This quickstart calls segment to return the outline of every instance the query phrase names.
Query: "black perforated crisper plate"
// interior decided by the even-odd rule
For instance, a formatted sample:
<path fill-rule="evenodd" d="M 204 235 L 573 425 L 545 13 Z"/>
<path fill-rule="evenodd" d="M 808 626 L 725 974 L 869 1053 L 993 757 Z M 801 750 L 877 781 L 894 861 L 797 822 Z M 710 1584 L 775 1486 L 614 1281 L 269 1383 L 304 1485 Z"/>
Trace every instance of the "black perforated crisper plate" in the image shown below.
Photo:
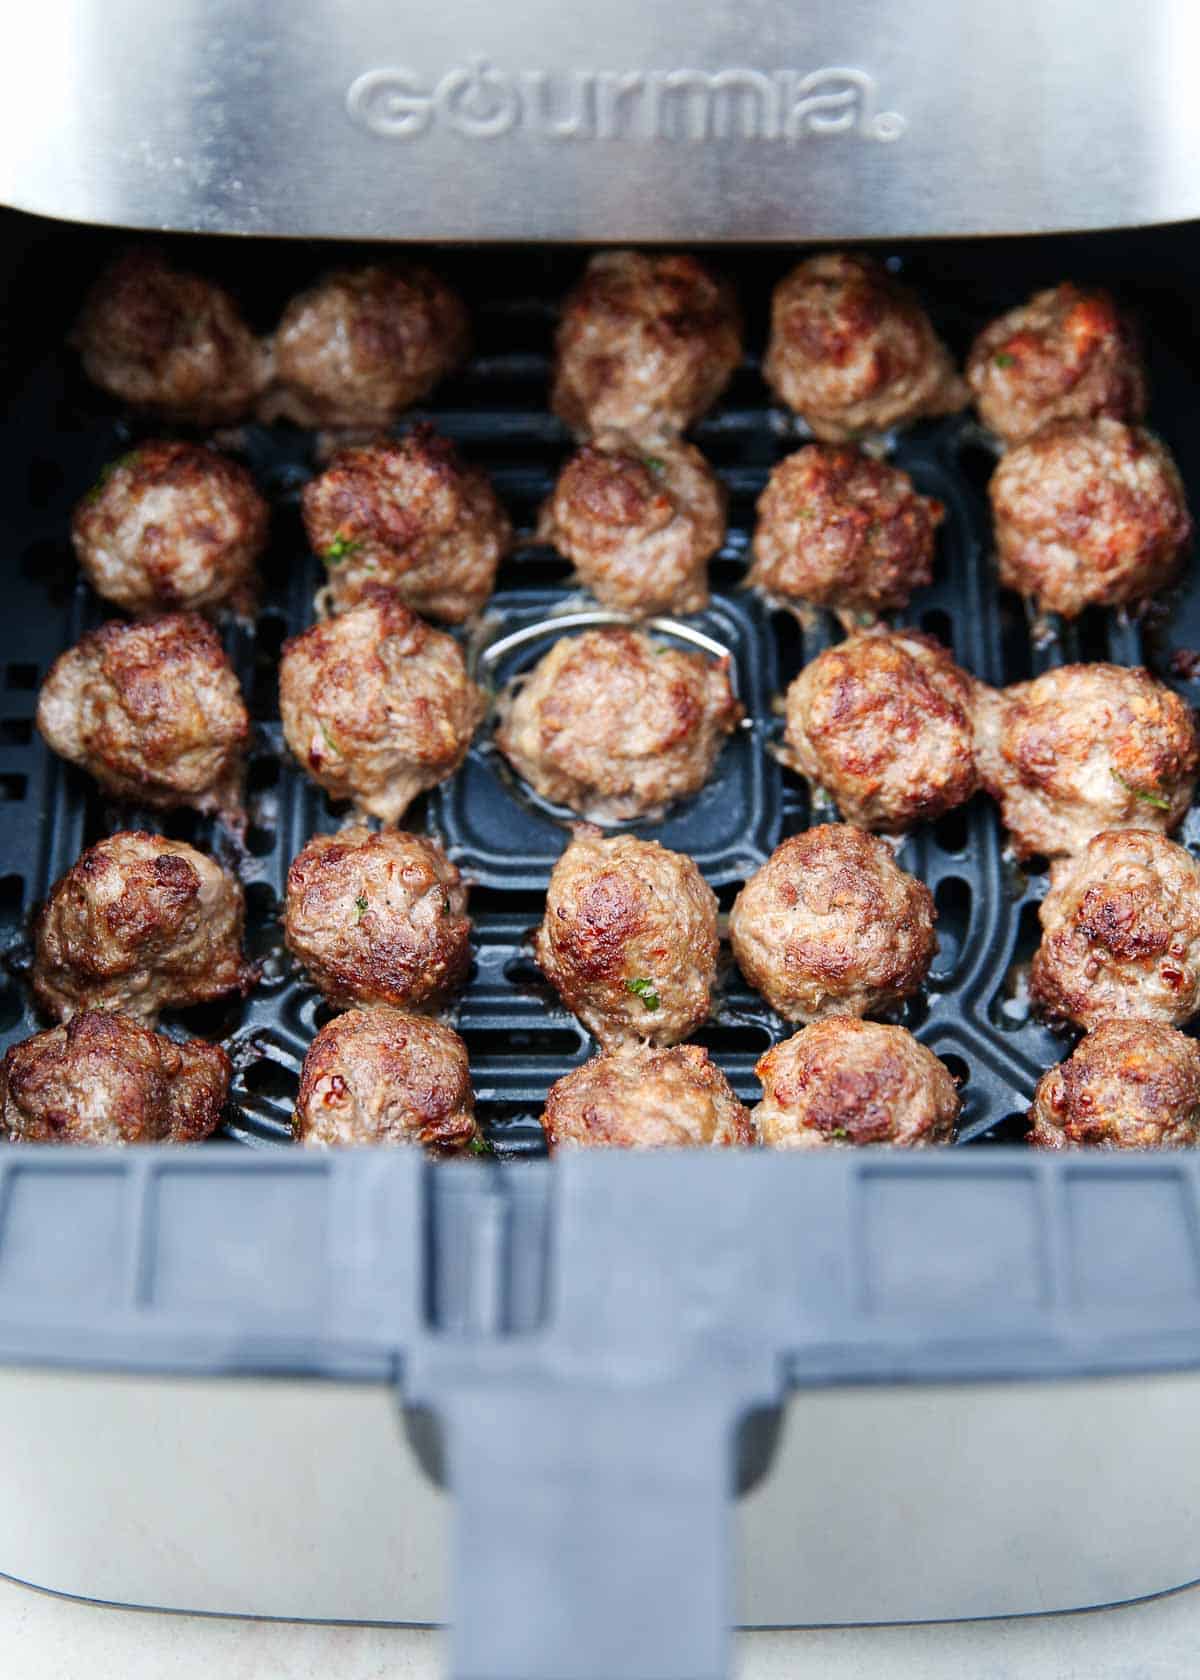
<path fill-rule="evenodd" d="M 76 576 L 67 534 L 70 510 L 105 461 L 147 430 L 86 387 L 63 340 L 83 286 L 107 253 L 110 237 L 5 215 L 10 278 L 4 298 L 12 375 L 2 426 L 3 532 L 7 585 L 0 639 L 0 926 L 9 968 L 0 991 L 0 1048 L 39 1027 L 21 978 L 30 913 L 86 842 L 132 821 L 207 844 L 238 865 L 247 884 L 252 952 L 265 960 L 263 982 L 249 1002 L 189 1012 L 164 1024 L 225 1039 L 238 1067 L 228 1135 L 250 1142 L 284 1141 L 300 1062 L 326 1011 L 282 951 L 277 918 L 288 862 L 313 831 L 335 829 L 344 816 L 282 756 L 274 674 L 282 639 L 309 623 L 320 567 L 307 553 L 297 512 L 298 489 L 314 468 L 312 437 L 286 428 L 247 427 L 230 445 L 240 448 L 274 507 L 262 609 L 253 632 L 230 626 L 228 639 L 258 730 L 249 773 L 251 824 L 243 857 L 204 819 L 115 810 L 43 748 L 31 727 L 38 685 L 52 658 L 106 612 Z M 684 627 L 728 649 L 749 722 L 727 747 L 710 788 L 645 831 L 697 858 L 726 910 L 742 878 L 811 817 L 804 786 L 764 750 L 779 726 L 772 698 L 836 631 L 830 619 L 808 632 L 739 589 L 756 499 L 772 463 L 797 443 L 791 419 L 770 406 L 756 369 L 770 287 L 788 264 L 782 253 L 720 253 L 744 297 L 751 353 L 722 405 L 694 434 L 730 489 L 731 532 L 713 568 L 714 603 Z M 564 831 L 559 817 L 518 789 L 492 750 L 486 725 L 459 776 L 413 811 L 412 822 L 437 830 L 472 881 L 477 955 L 456 1019 L 470 1051 L 481 1114 L 500 1154 L 538 1151 L 537 1114 L 551 1081 L 591 1053 L 588 1038 L 543 986 L 525 950 Z M 578 253 L 445 252 L 444 265 L 474 306 L 477 354 L 425 413 L 491 474 L 523 537 L 472 651 L 495 681 L 534 662 L 547 642 L 521 632 L 587 608 L 558 557 L 531 542 L 536 510 L 570 444 L 544 407 L 555 302 L 580 268 Z M 906 841 L 900 861 L 928 882 L 938 905 L 941 948 L 927 990 L 909 1005 L 904 1021 L 949 1064 L 964 1086 L 963 1142 L 1013 1139 L 1037 1076 L 1067 1050 L 1065 1041 L 1029 1019 L 1021 988 L 1045 875 L 1019 873 L 1005 857 L 993 809 L 984 797 Z M 997 590 L 991 573 L 985 488 L 992 461 L 969 420 L 923 424 L 891 442 L 890 455 L 947 507 L 934 585 L 916 596 L 906 620 L 938 633 L 966 666 L 995 683 L 1070 657 L 1144 660 L 1168 676 L 1172 651 L 1200 641 L 1200 595 L 1194 583 L 1148 628 L 1093 614 L 1057 641 L 1035 650 L 1020 603 Z M 982 322 L 1035 287 L 1070 275 L 1111 281 L 1144 317 L 1154 385 L 1152 420 L 1166 436 L 1199 503 L 1200 465 L 1186 266 L 1196 241 L 1172 232 L 914 248 L 894 253 L 959 352 Z M 223 273 L 262 322 L 332 254 L 319 248 L 206 243 L 187 249 L 187 260 Z M 756 1098 L 755 1058 L 787 1028 L 730 975 L 718 1014 L 698 1035 L 745 1098 Z"/>

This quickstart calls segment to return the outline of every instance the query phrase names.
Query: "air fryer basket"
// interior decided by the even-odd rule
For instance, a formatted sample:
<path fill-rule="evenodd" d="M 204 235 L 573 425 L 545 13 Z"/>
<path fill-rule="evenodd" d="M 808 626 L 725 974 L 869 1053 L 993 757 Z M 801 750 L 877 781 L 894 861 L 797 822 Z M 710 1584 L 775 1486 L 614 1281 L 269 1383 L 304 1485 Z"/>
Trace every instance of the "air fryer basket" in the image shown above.
<path fill-rule="evenodd" d="M 1021 987 L 1046 876 L 1007 859 L 994 809 L 984 797 L 906 840 L 899 859 L 935 892 L 941 948 L 928 986 L 903 1017 L 962 1082 L 962 1149 L 916 1159 L 864 1152 L 821 1159 L 573 1160 L 542 1167 L 538 1111 L 551 1082 L 590 1054 L 589 1039 L 541 983 L 526 948 L 564 832 L 562 820 L 516 787 L 482 731 L 460 775 L 424 799 L 408 820 L 440 834 L 474 887 L 475 961 L 456 1021 L 469 1049 L 481 1116 L 499 1161 L 440 1169 L 390 1155 L 317 1160 L 283 1149 L 299 1067 L 325 1008 L 283 952 L 278 921 L 287 866 L 306 838 L 345 819 L 283 753 L 274 679 L 282 641 L 309 624 L 321 569 L 302 538 L 297 492 L 315 466 L 311 434 L 250 424 L 233 437 L 274 511 L 259 619 L 226 633 L 255 721 L 245 851 L 205 818 L 115 809 L 41 744 L 32 725 L 38 685 L 53 657 L 108 614 L 76 575 L 67 535 L 70 510 L 106 462 L 152 430 L 87 387 L 63 339 L 81 291 L 115 237 L 5 215 L 12 269 L 4 306 L 13 375 L 2 421 L 7 607 L 0 627 L 0 915 L 8 972 L 0 988 L 0 1049 L 38 1028 L 23 980 L 30 914 L 85 844 L 118 826 L 151 826 L 213 848 L 242 872 L 262 982 L 250 999 L 167 1017 L 166 1028 L 222 1038 L 238 1070 L 225 1138 L 261 1150 L 49 1160 L 17 1150 L 0 1163 L 0 1356 L 172 1369 L 294 1369 L 388 1380 L 443 1417 L 451 1478 L 464 1501 L 456 1574 L 500 1600 L 504 1571 L 480 1588 L 479 1559 L 503 1537 L 559 1562 L 586 1597 L 595 1665 L 571 1668 L 571 1628 L 500 1651 L 477 1601 L 459 1640 L 463 1674 L 599 1672 L 622 1659 L 611 1625 L 638 1628 L 640 1673 L 717 1673 L 725 1610 L 722 1525 L 732 1421 L 777 1401 L 787 1382 L 1114 1370 L 1200 1363 L 1200 1278 L 1193 1164 L 1182 1157 L 1056 1161 L 981 1146 L 1019 1143 L 1032 1085 L 1070 1044 L 1030 1018 Z M 745 249 L 716 257 L 739 285 L 752 351 L 723 401 L 693 434 L 730 489 L 730 535 L 712 569 L 713 605 L 684 625 L 728 649 L 750 723 L 725 750 L 710 788 L 645 831 L 696 857 L 726 909 L 743 878 L 813 816 L 805 787 L 766 750 L 779 727 L 771 700 L 836 631 L 828 617 L 808 631 L 740 589 L 756 498 L 773 463 L 798 442 L 794 421 L 770 404 L 756 368 L 768 298 L 789 254 Z M 576 251 L 446 249 L 437 260 L 470 301 L 477 337 L 472 361 L 420 411 L 490 473 L 522 536 L 471 650 L 488 681 L 530 664 L 548 644 L 516 634 L 589 609 L 556 555 L 532 542 L 535 513 L 570 445 L 545 403 L 555 305 L 583 261 Z M 1071 657 L 1146 663 L 1194 699 L 1188 646 L 1200 644 L 1200 584 L 1138 623 L 1098 612 L 1036 647 L 1023 606 L 992 577 L 985 487 L 993 457 L 969 417 L 922 423 L 889 443 L 889 455 L 947 507 L 935 578 L 903 617 L 949 642 L 960 662 L 990 682 L 1013 681 Z M 1152 415 L 1200 504 L 1193 296 L 1200 246 L 1193 229 L 886 248 L 959 354 L 981 323 L 1037 286 L 1065 277 L 1111 283 L 1142 318 L 1152 378 Z M 186 260 L 226 277 L 262 322 L 333 254 L 328 247 L 190 241 Z M 731 974 L 716 1018 L 698 1034 L 744 1099 L 755 1100 L 754 1060 L 788 1028 Z M 519 1490 L 539 1468 L 558 1493 L 532 1508 Z M 215 1257 L 199 1283 L 187 1264 L 189 1241 Z M 629 1568 L 611 1571 L 614 1533 L 629 1538 Z M 601 1532 L 611 1579 L 594 1588 Z M 520 1452 L 494 1450 L 509 1424 Z M 1190 816 L 1181 839 L 1200 851 Z"/>

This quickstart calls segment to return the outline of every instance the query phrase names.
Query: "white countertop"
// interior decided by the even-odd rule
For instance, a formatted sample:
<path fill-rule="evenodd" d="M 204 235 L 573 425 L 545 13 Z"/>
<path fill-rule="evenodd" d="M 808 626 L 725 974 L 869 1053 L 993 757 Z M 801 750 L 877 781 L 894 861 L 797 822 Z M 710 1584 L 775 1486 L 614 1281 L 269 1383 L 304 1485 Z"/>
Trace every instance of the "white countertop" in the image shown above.
<path fill-rule="evenodd" d="M 0 1671 L 19 1680 L 78 1680 L 83 1675 L 138 1680 L 328 1680 L 432 1680 L 441 1673 L 441 1638 L 435 1633 L 374 1627 L 327 1626 L 119 1611 L 62 1599 L 0 1580 Z M 911 1680 L 1155 1680 L 1181 1680 L 1195 1673 L 1200 1645 L 1200 1587 L 1119 1610 L 988 1622 L 744 1635 L 739 1642 L 740 1680 Z"/>

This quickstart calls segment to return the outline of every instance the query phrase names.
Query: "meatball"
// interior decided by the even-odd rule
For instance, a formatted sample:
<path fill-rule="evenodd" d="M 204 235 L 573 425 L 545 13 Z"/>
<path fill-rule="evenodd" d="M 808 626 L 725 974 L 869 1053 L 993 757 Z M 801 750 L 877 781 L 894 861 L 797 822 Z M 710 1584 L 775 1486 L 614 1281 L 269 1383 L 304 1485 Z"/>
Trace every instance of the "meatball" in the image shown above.
<path fill-rule="evenodd" d="M 662 1050 L 646 1046 L 595 1058 L 557 1081 L 550 1089 L 541 1121 L 550 1153 L 569 1148 L 611 1148 L 750 1147 L 757 1141 L 751 1116 L 739 1101 L 727 1080 L 702 1047 L 686 1045 Z"/>
<path fill-rule="evenodd" d="M 74 511 L 71 536 L 80 567 L 97 593 L 127 611 L 141 615 L 172 609 L 210 609 L 228 606 L 248 614 L 255 600 L 255 561 L 265 545 L 269 512 L 246 468 L 212 450 L 183 442 L 151 441 L 112 463 Z"/>
<path fill-rule="evenodd" d="M 168 418 L 203 425 L 232 421 L 248 413 L 270 375 L 270 351 L 250 332 L 229 295 L 212 281 L 173 268 L 160 251 L 136 248 L 117 259 L 98 280 L 86 301 L 72 338 L 88 378 L 116 399 Z"/>
<path fill-rule="evenodd" d="M 1108 293 L 1066 283 L 1038 292 L 1029 301 L 993 321 L 977 337 L 966 363 L 966 380 L 983 424 L 1008 443 L 1031 437 L 1050 421 L 1104 417 L 1136 421 L 1146 412 L 1147 384 L 1136 335 Z"/>
<path fill-rule="evenodd" d="M 726 498 L 721 484 L 698 449 L 682 441 L 662 440 L 648 453 L 620 433 L 608 432 L 582 447 L 565 466 L 540 518 L 538 538 L 551 544 L 574 563 L 580 579 L 602 605 L 637 616 L 699 612 L 708 604 L 707 563 L 724 542 Z"/>
<path fill-rule="evenodd" d="M 42 686 L 37 707 L 37 728 L 54 751 L 90 772 L 105 790 L 117 797 L 153 807 L 187 806 L 230 815 L 239 811 L 242 762 L 250 735 L 250 723 L 238 682 L 211 624 L 191 613 L 167 615 L 130 624 L 108 621 L 55 660 Z"/>
<path fill-rule="evenodd" d="M 303 426 L 386 426 L 405 409 L 429 394 L 441 379 L 465 358 L 469 345 L 469 322 L 462 302 L 439 277 L 423 266 L 401 263 L 380 263 L 333 272 L 289 301 L 274 336 L 275 386 L 264 405 L 264 418 L 285 418 Z"/>
<path fill-rule="evenodd" d="M 772 299 L 770 336 L 763 370 L 767 383 L 785 404 L 802 417 L 816 437 L 835 444 L 923 417 L 954 413 L 966 405 L 968 392 L 918 300 L 873 260 L 844 253 L 825 253 L 800 262 L 775 288 Z"/>
<path fill-rule="evenodd" d="M 1151 830 L 1129 829 L 1099 833 L 1079 855 L 1052 864 L 1049 890 L 1038 911 L 1044 935 L 1030 967 L 1030 997 L 1043 1014 L 1090 1029 L 1109 1017 L 1183 1025 L 1200 1010 L 1200 865 L 1186 850 Z"/>
<path fill-rule="evenodd" d="M 566 299 L 556 339 L 556 361 L 550 403 L 555 414 L 577 433 L 585 435 L 616 429 L 644 441 L 683 431 L 712 406 L 741 360 L 741 322 L 732 290 L 693 257 L 679 253 L 657 255 L 627 250 L 601 252 L 591 257 L 583 278 Z"/>
<path fill-rule="evenodd" d="M 944 516 L 942 503 L 917 493 L 907 473 L 849 447 L 810 445 L 784 458 L 773 470 L 758 504 L 749 582 L 769 598 L 830 608 L 847 618 L 903 609 L 913 591 L 931 583 L 936 531 Z"/>
<path fill-rule="evenodd" d="M 1000 582 L 1035 601 L 1039 607 L 1072 619 L 1089 606 L 1109 606 L 1140 602 L 1175 579 L 1192 530 L 1181 479 L 1169 452 L 1150 432 L 1112 419 L 1066 421 L 1049 427 L 1007 453 L 989 484 Z"/>
<path fill-rule="evenodd" d="M 431 1156 L 447 1156 L 480 1146 L 466 1047 L 455 1032 L 435 1020 L 384 1006 L 340 1014 L 319 1031 L 304 1060 L 294 1116 L 294 1136 L 306 1148 L 383 1145 L 421 1145 Z"/>
<path fill-rule="evenodd" d="M 122 832 L 93 844 L 54 886 L 36 922 L 33 988 L 40 1005 L 56 1019 L 65 1020 L 81 1010 L 116 1010 L 152 1023 L 161 1009 L 207 1002 L 235 990 L 248 991 L 258 973 L 243 957 L 244 898 L 240 883 L 210 858 L 186 843 L 143 832 Z"/>
<path fill-rule="evenodd" d="M 693 860 L 653 842 L 626 836 L 603 837 L 597 828 L 580 825 L 550 876 L 544 918 L 535 936 L 534 953 L 538 965 L 565 1002 L 607 1051 L 641 1039 L 662 1047 L 686 1038 L 708 1017 L 718 968 L 717 901 Z"/>
<path fill-rule="evenodd" d="M 727 659 L 716 662 L 699 653 L 658 644 L 642 632 L 608 628 L 558 640 L 528 676 L 516 679 L 500 697 L 496 744 L 515 769 L 542 796 L 597 821 L 659 816 L 671 801 L 696 793 L 710 776 L 724 738 L 744 715 L 731 687 Z"/>
<path fill-rule="evenodd" d="M 788 688 L 782 760 L 832 796 L 845 819 L 859 826 L 899 834 L 919 821 L 932 820 L 971 797 L 978 783 L 970 709 L 972 682 L 937 641 L 919 632 L 875 630 L 857 634 L 817 656 Z"/>
<path fill-rule="evenodd" d="M 730 912 L 729 931 L 733 954 L 744 977 L 784 1019 L 807 1022 L 830 1016 L 859 1016 L 888 1010 L 919 989 L 937 948 L 933 899 L 927 887 L 898 868 L 886 843 L 846 824 L 819 826 L 785 840 L 743 887 Z"/>
<path fill-rule="evenodd" d="M 102 1146 L 197 1142 L 211 1135 L 220 1125 L 231 1079 L 230 1059 L 220 1047 L 199 1041 L 177 1043 L 120 1014 L 89 1011 L 9 1048 L 0 1067 L 0 1135 L 15 1143 L 48 1143 Z"/>
<path fill-rule="evenodd" d="M 759 1060 L 755 1070 L 764 1087 L 763 1101 L 752 1111 L 763 1145 L 787 1150 L 843 1145 L 885 1144 L 903 1148 L 952 1143 L 960 1104 L 955 1082 L 942 1061 L 903 1028 L 834 1015 L 817 1022 L 768 1050 Z"/>
<path fill-rule="evenodd" d="M 1087 1146 L 1112 1149 L 1181 1148 L 1200 1145 L 1200 1046 L 1174 1027 L 1151 1021 L 1105 1020 L 1088 1033 L 1068 1059 L 1042 1075 L 1029 1112 L 1030 1128 L 1027 1141 L 1035 1148 L 1058 1149 Z"/>
<path fill-rule="evenodd" d="M 330 1002 L 338 1006 L 386 1004 L 413 1010 L 441 1007 L 463 984 L 470 964 L 470 922 L 466 914 L 467 889 L 438 841 L 410 833 L 354 827 L 310 839 L 288 871 L 284 929 L 286 944 Z"/>
<path fill-rule="evenodd" d="M 1169 831 L 1177 826 L 1190 805 L 1200 761 L 1200 741 L 1192 712 L 1174 692 L 1143 669 L 1096 663 L 1058 667 L 1031 681 L 997 691 L 978 683 L 974 713 L 977 761 L 984 786 L 998 801 L 1014 850 L 1020 858 L 1038 854 L 1054 857 L 1077 851 L 1102 830 L 1133 827 Z"/>
<path fill-rule="evenodd" d="M 448 778 L 460 766 L 486 708 L 483 693 L 468 677 L 461 648 L 449 635 L 432 629 L 390 592 L 380 589 L 334 620 L 315 626 L 284 644 L 279 674 L 281 719 L 286 742 L 297 760 L 334 799 L 353 800 L 362 811 L 395 825 L 418 794 Z"/>
<path fill-rule="evenodd" d="M 327 565 L 331 601 L 336 611 L 355 604 L 376 584 L 392 588 L 414 611 L 457 624 L 477 614 L 493 590 L 497 566 L 512 544 L 512 528 L 484 473 L 462 463 L 453 445 L 422 424 L 401 440 L 386 439 L 338 451 L 325 471 L 305 485 L 301 500 L 309 544 Z"/>

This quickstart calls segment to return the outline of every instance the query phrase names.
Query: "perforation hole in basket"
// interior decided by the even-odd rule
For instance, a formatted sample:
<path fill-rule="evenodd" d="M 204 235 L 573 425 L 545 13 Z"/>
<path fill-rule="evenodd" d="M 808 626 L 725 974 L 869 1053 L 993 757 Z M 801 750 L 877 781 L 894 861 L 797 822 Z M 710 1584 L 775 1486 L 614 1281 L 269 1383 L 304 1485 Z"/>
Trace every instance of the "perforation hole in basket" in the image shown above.
<path fill-rule="evenodd" d="M 1005 1146 L 1009 1147 L 1022 1145 L 1026 1142 L 1028 1130 L 1028 1113 L 1024 1110 L 1009 1112 L 975 1138 L 974 1142 L 982 1145 Z"/>
<path fill-rule="evenodd" d="M 1032 1007 L 1029 991 L 1029 964 L 1040 943 L 1041 933 L 1037 903 L 1031 900 L 1020 907 L 1016 936 L 1009 963 L 1002 982 L 988 1003 L 988 1019 L 993 1026 L 1004 1032 L 1018 1031 L 1028 1025 L 1032 1017 Z"/>
<path fill-rule="evenodd" d="M 272 1057 L 265 1056 L 249 1063 L 240 1073 L 239 1083 L 248 1093 L 290 1110 L 294 1105 L 296 1093 L 299 1085 L 299 1074 L 295 1068 Z"/>
<path fill-rule="evenodd" d="M 1025 602 L 1018 596 L 1009 590 L 1000 590 L 998 594 L 997 609 L 1002 666 L 1002 681 L 1007 684 L 1028 680 L 1034 675 L 1034 663 Z"/>
<path fill-rule="evenodd" d="M 62 542 L 51 539 L 39 539 L 25 546 L 21 556 L 21 572 L 46 592 L 52 603 L 61 607 L 69 601 L 78 581 L 78 570 L 72 550 Z"/>
<path fill-rule="evenodd" d="M 771 1046 L 776 1036 L 766 1021 L 756 1022 L 745 1020 L 716 1018 L 705 1023 L 688 1040 L 704 1047 L 716 1057 L 752 1056 L 756 1058 Z"/>
<path fill-rule="evenodd" d="M 964 1093 L 970 1081 L 971 1072 L 969 1064 L 964 1057 L 954 1052 L 939 1052 L 940 1059 L 952 1076 L 960 1092 Z"/>
<path fill-rule="evenodd" d="M 38 667 L 34 664 L 19 661 L 7 663 L 5 671 L 5 687 L 12 691 L 23 692 L 35 690 L 38 686 L 39 680 Z"/>
<path fill-rule="evenodd" d="M 272 721 L 278 717 L 278 669 L 281 650 L 288 633 L 287 621 L 279 614 L 264 612 L 257 619 L 253 674 L 249 699 L 249 708 L 253 717 L 261 721 Z"/>
<path fill-rule="evenodd" d="M 969 837 L 969 806 L 962 805 L 947 812 L 933 824 L 933 837 L 938 849 L 954 857 L 966 855 Z"/>
<path fill-rule="evenodd" d="M 962 877 L 950 876 L 942 879 L 938 884 L 934 895 L 937 918 L 936 926 L 939 948 L 930 970 L 929 983 L 936 987 L 946 987 L 953 983 L 962 959 L 971 918 L 972 892 L 969 882 Z"/>
<path fill-rule="evenodd" d="M 24 774 L 12 772 L 0 773 L 0 802 L 11 803 L 22 801 L 26 796 L 28 785 L 28 779 Z"/>
<path fill-rule="evenodd" d="M 921 629 L 926 633 L 933 636 L 945 647 L 953 651 L 954 647 L 954 624 L 950 614 L 942 608 L 935 607 L 924 610 L 920 619 Z"/>
<path fill-rule="evenodd" d="M 583 1029 L 574 1025 L 529 1027 L 515 1023 L 501 1027 L 484 1027 L 464 1024 L 459 1028 L 473 1060 L 494 1060 L 516 1055 L 559 1057 L 576 1057 L 583 1039 Z"/>
<path fill-rule="evenodd" d="M 38 457 L 30 463 L 27 481 L 27 491 L 30 504 L 33 508 L 43 509 L 53 502 L 66 483 L 62 464 L 56 459 L 48 457 Z"/>

